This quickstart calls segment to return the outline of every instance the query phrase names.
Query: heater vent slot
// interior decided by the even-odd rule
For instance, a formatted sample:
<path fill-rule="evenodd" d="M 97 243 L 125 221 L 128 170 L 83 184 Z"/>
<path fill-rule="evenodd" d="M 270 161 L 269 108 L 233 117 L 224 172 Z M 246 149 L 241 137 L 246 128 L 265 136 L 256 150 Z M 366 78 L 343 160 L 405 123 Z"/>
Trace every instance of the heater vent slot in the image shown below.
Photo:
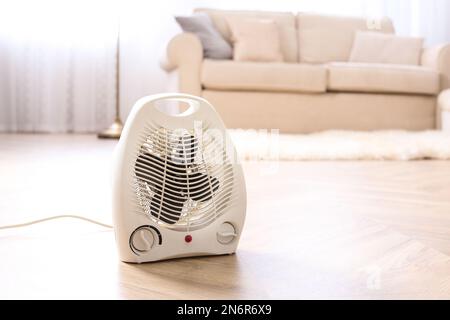
<path fill-rule="evenodd" d="M 234 178 L 232 165 L 227 157 L 225 136 L 216 132 L 210 134 L 206 127 L 198 134 L 192 130 L 170 130 L 152 123 L 147 125 L 139 140 L 134 169 L 134 178 L 133 191 L 136 196 L 138 213 L 144 214 L 163 227 L 179 231 L 186 231 L 199 229 L 209 224 L 226 211 L 236 200 L 233 191 Z"/>

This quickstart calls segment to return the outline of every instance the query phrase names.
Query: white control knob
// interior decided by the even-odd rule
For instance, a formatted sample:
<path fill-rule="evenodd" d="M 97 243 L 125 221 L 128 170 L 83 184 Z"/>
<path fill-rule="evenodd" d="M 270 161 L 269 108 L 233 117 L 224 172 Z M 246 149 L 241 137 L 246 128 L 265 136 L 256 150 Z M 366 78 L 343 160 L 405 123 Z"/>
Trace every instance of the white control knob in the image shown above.
<path fill-rule="evenodd" d="M 153 247 L 155 240 L 154 235 L 151 229 L 147 227 L 140 227 L 134 231 L 131 236 L 130 243 L 134 250 L 135 250 L 139 252 L 145 252 L 149 251 Z"/>
<path fill-rule="evenodd" d="M 217 234 L 217 239 L 219 243 L 224 244 L 228 244 L 232 242 L 237 235 L 236 231 L 234 227 L 231 223 L 227 222 L 225 222 L 220 226 L 218 231 Z"/>

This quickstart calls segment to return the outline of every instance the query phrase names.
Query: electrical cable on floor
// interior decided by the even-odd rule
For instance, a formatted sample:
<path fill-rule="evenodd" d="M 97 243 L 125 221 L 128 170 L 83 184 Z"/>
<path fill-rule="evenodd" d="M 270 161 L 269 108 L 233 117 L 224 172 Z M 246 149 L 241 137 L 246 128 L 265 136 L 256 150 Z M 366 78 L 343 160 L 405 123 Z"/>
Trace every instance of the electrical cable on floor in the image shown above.
<path fill-rule="evenodd" d="M 24 227 L 39 223 L 44 222 L 51 220 L 63 218 L 70 218 L 77 219 L 85 221 L 102 226 L 106 228 L 113 228 L 113 226 L 108 224 L 103 223 L 92 219 L 77 215 L 59 215 L 55 216 L 52 216 L 44 218 L 19 224 L 0 226 L 0 230 Z"/>

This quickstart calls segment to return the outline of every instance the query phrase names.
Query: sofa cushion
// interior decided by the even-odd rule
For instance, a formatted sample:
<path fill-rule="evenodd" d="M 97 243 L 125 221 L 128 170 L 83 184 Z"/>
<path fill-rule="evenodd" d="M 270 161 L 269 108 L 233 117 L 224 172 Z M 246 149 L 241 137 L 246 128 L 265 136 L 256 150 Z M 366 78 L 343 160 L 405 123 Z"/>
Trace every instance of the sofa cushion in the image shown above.
<path fill-rule="evenodd" d="M 279 92 L 326 92 L 326 70 L 325 66 L 282 63 L 241 62 L 226 60 L 211 60 L 207 59 L 203 61 L 201 77 L 202 86 L 207 89 L 224 90 L 270 91 Z"/>
<path fill-rule="evenodd" d="M 199 38 L 202 44 L 204 57 L 214 59 L 231 59 L 233 55 L 233 50 L 231 46 L 216 29 L 210 17 L 206 14 L 195 14 L 191 16 L 176 16 L 175 19 L 184 32 L 188 32 L 196 34 Z"/>
<path fill-rule="evenodd" d="M 283 62 L 278 27 L 273 20 L 248 18 L 237 18 L 235 17 L 227 19 L 232 32 L 232 39 L 234 44 L 233 59 L 237 61 L 273 62 Z"/>
<path fill-rule="evenodd" d="M 404 65 L 380 64 L 354 63 L 341 63 L 337 62 L 328 64 L 328 83 L 327 88 L 331 91 L 360 92 L 404 93 L 413 94 L 428 94 L 433 95 L 439 93 L 440 81 L 439 74 L 435 71 L 424 67 Z"/>
<path fill-rule="evenodd" d="M 349 60 L 349 62 L 377 63 L 390 64 L 419 65 L 419 62 L 422 50 L 423 38 L 399 36 L 391 34 L 386 34 L 371 32 L 367 32 L 357 31 Z"/>
<path fill-rule="evenodd" d="M 237 11 L 221 10 L 200 8 L 193 11 L 198 12 L 203 12 L 208 14 L 212 19 L 216 27 L 222 35 L 227 41 L 231 42 L 231 31 L 227 21 L 227 17 L 231 18 L 235 16 L 262 19 L 270 19 L 276 22 L 279 29 L 281 48 L 283 55 L 283 60 L 287 62 L 297 62 L 298 57 L 297 46 L 297 38 L 296 23 L 294 14 L 286 12 L 247 11 Z"/>
<path fill-rule="evenodd" d="M 297 16 L 299 52 L 299 61 L 307 63 L 323 63 L 337 61 L 348 61 L 352 47 L 355 34 L 357 30 L 389 33 L 394 33 L 394 28 L 391 20 L 387 18 L 383 18 L 379 20 L 349 17 L 330 16 L 315 14 L 299 13 Z"/>

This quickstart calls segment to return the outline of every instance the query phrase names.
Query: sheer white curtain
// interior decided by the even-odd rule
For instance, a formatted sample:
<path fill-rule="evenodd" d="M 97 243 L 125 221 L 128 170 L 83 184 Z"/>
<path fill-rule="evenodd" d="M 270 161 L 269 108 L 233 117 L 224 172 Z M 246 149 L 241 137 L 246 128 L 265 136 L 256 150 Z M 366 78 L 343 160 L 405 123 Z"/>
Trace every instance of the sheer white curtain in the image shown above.
<path fill-rule="evenodd" d="M 373 14 L 380 15 L 384 15 L 392 18 L 395 25 L 397 34 L 406 35 L 425 37 L 425 45 L 433 45 L 448 42 L 450 42 L 450 1 L 446 0 L 364 0 L 363 13 L 367 15 Z"/>
<path fill-rule="evenodd" d="M 0 12 L 0 131 L 5 132 L 93 132 L 107 126 L 113 119 L 115 99 L 115 69 L 117 26 L 117 14 L 111 1 L 79 1 L 65 0 L 53 1 L 49 0 L 33 1 L 5 1 Z"/>

